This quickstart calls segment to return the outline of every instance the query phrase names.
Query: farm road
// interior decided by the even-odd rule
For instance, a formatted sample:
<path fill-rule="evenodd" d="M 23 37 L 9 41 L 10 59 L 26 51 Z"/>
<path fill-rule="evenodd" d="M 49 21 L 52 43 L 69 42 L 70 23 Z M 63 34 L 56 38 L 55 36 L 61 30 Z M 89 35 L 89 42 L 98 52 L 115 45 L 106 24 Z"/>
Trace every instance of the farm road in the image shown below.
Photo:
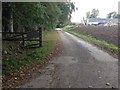
<path fill-rule="evenodd" d="M 70 34 L 63 31 L 58 31 L 59 34 L 63 43 L 64 49 L 62 53 L 59 57 L 55 57 L 53 61 L 50 62 L 47 66 L 42 69 L 39 70 L 37 74 L 38 74 L 36 78 L 29 80 L 29 82 L 27 82 L 23 85 L 19 87 L 24 88 L 89 88 L 111 88 L 113 87 L 118 88 L 118 60 L 114 58 L 105 52 L 80 39 Z"/>

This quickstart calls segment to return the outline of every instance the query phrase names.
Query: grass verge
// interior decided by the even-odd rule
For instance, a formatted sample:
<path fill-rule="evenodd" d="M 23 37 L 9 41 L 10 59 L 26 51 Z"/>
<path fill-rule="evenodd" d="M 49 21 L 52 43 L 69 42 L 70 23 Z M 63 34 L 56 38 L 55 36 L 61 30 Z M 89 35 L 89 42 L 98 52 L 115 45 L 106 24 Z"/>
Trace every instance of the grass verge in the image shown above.
<path fill-rule="evenodd" d="M 120 51 L 120 47 L 119 49 L 116 45 L 107 43 L 107 42 L 102 40 L 98 40 L 90 36 L 86 35 L 76 32 L 72 31 L 72 28 L 67 29 L 67 28 L 66 26 L 63 30 L 76 36 L 88 41 L 98 45 L 100 45 L 106 48 L 111 49 L 111 50 L 116 52 Z"/>
<path fill-rule="evenodd" d="M 57 41 L 58 41 L 58 35 L 56 31 L 51 31 L 53 30 L 44 32 L 44 34 L 43 41 L 44 39 L 43 45 L 44 43 L 43 47 L 33 49 L 25 53 L 27 54 L 25 56 L 24 54 L 22 58 L 22 54 L 20 59 L 20 57 L 17 57 L 20 55 L 10 57 L 5 60 L 3 58 L 2 66 L 3 64 L 2 71 L 3 76 L 8 76 L 12 75 L 17 72 L 22 71 L 20 70 L 26 69 L 27 66 L 29 66 L 33 67 L 40 63 L 42 63 L 53 50 L 55 49 Z M 13 52 L 12 54 L 14 54 Z"/>

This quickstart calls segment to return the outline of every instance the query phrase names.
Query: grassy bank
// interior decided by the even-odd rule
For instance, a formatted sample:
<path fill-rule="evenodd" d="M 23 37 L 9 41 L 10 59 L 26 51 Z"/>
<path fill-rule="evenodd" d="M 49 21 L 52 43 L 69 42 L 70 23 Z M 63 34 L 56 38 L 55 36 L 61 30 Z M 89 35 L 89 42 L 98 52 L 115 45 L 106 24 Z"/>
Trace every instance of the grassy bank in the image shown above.
<path fill-rule="evenodd" d="M 66 26 L 68 27 L 64 27 L 64 31 L 68 32 L 76 36 L 88 41 L 93 43 L 94 44 L 101 45 L 101 46 L 112 50 L 113 51 L 118 52 L 118 50 L 120 50 L 120 48 L 117 47 L 116 45 L 108 43 L 107 42 L 102 40 L 98 40 L 90 36 L 83 34 L 82 34 L 79 32 L 75 32 L 71 29 L 74 27 Z"/>
<path fill-rule="evenodd" d="M 20 56 L 18 52 L 16 56 L 16 52 L 14 52 L 16 48 L 14 48 L 18 46 L 13 43 L 14 42 L 9 42 L 8 41 L 9 45 L 4 45 L 7 44 L 3 42 L 3 47 L 4 51 L 6 48 L 7 52 L 11 53 L 11 55 L 5 55 L 8 56 L 8 57 L 4 59 L 3 57 L 3 63 L 2 61 L 3 66 L 2 70 L 3 72 L 3 76 L 7 76 L 12 75 L 17 72 L 21 72 L 19 71 L 26 69 L 27 66 L 34 67 L 38 64 L 42 63 L 47 57 L 55 48 L 56 46 L 57 41 L 58 43 L 58 35 L 56 31 L 46 31 L 45 33 L 44 31 L 43 41 L 44 39 L 43 43 L 43 47 L 32 49 L 26 50 L 28 49 L 21 50 Z M 12 50 L 9 51 L 9 48 L 10 44 L 13 44 L 15 45 L 13 46 L 14 45 L 10 45 L 14 47 L 12 47 Z"/>

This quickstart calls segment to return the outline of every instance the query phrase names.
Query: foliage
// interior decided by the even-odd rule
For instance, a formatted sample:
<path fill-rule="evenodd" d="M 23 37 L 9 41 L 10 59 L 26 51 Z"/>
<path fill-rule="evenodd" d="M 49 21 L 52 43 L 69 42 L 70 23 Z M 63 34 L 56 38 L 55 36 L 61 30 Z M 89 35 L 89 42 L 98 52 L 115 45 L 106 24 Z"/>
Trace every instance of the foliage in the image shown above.
<path fill-rule="evenodd" d="M 120 18 L 120 14 L 116 14 L 118 13 L 116 11 L 112 11 L 114 12 L 109 12 L 111 13 L 107 14 L 107 18 Z"/>
<path fill-rule="evenodd" d="M 55 49 L 57 41 L 58 41 L 58 36 L 56 31 L 45 31 L 44 36 L 44 47 L 40 48 L 37 48 L 33 50 L 29 51 L 26 53 L 28 55 L 23 55 L 24 58 L 21 58 L 17 56 L 12 57 L 7 59 L 8 60 L 3 60 L 2 65 L 3 65 L 2 69 L 3 71 L 3 75 L 8 76 L 8 75 L 12 75 L 14 73 L 18 71 L 23 70 L 28 66 L 33 67 L 31 66 L 36 66 L 36 64 L 40 64 L 41 63 L 48 57 L 51 52 L 53 52 L 54 48 Z"/>
<path fill-rule="evenodd" d="M 8 30 L 9 32 L 10 28 L 10 22 L 11 16 L 10 18 L 11 14 L 13 17 L 13 21 L 14 31 L 20 31 L 31 30 L 40 28 L 47 29 L 55 28 L 57 24 L 63 23 L 61 24 L 63 24 L 68 20 L 70 20 L 72 11 L 74 10 L 74 6 L 73 3 L 64 3 L 66 2 L 61 3 L 43 2 L 26 2 L 28 3 L 24 2 L 4 2 L 3 5 L 3 20 L 2 18 L 3 24 L 3 29 L 4 31 Z"/>
<path fill-rule="evenodd" d="M 89 19 L 90 17 L 90 12 L 89 10 L 86 14 L 86 18 Z"/>
<path fill-rule="evenodd" d="M 73 29 L 73 26 L 72 25 L 68 25 L 63 28 L 64 31 L 71 30 Z"/>
<path fill-rule="evenodd" d="M 92 18 L 97 18 L 97 17 L 99 14 L 99 10 L 98 9 L 94 9 L 90 12 L 89 10 L 86 14 L 86 17 L 87 19 Z"/>
<path fill-rule="evenodd" d="M 59 7 L 62 13 L 60 17 L 58 25 L 60 26 L 58 27 L 63 27 L 65 23 L 66 24 L 69 24 L 70 22 L 72 12 L 75 11 L 75 7 L 74 7 L 73 3 L 58 3 L 58 7 Z"/>

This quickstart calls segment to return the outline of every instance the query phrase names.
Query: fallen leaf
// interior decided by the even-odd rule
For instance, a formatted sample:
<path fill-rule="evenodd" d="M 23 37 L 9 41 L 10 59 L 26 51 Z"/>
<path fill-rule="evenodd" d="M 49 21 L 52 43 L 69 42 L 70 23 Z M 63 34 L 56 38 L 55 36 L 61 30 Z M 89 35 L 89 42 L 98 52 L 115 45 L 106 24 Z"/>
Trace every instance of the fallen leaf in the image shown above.
<path fill-rule="evenodd" d="M 88 85 L 88 88 L 92 88 L 94 87 L 90 85 L 89 87 Z"/>
<path fill-rule="evenodd" d="M 51 84 L 53 81 L 54 80 L 49 80 L 49 84 Z"/>
<path fill-rule="evenodd" d="M 17 78 L 18 77 L 13 78 L 16 80 Z"/>
<path fill-rule="evenodd" d="M 110 86 L 110 83 L 107 82 L 106 85 L 109 86 Z"/>

